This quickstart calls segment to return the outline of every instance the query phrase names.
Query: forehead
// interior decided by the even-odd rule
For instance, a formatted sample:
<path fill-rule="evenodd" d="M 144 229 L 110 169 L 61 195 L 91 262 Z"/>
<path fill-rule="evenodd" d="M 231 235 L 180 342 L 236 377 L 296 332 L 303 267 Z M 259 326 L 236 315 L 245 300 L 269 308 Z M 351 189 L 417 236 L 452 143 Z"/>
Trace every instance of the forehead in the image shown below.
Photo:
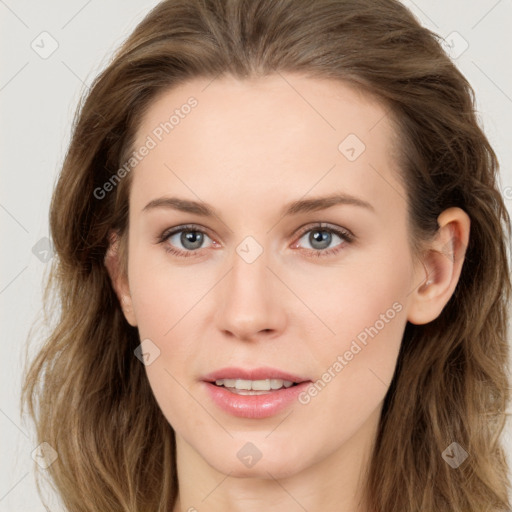
<path fill-rule="evenodd" d="M 141 120 L 138 132 L 138 141 L 142 142 L 141 137 L 154 131 L 157 138 L 164 137 L 172 131 L 173 138 L 179 138 L 179 132 L 183 131 L 184 119 L 193 114 L 193 125 L 201 124 L 205 131 L 210 130 L 210 136 L 218 139 L 224 133 L 235 135 L 243 129 L 245 133 L 252 131 L 253 136 L 260 134 L 263 138 L 268 131 L 277 132 L 281 128 L 288 128 L 280 134 L 282 139 L 290 130 L 290 123 L 298 124 L 290 135 L 309 126 L 310 132 L 318 128 L 322 132 L 337 132 L 336 136 L 341 137 L 344 131 L 358 132 L 363 140 L 366 132 L 371 132 L 378 124 L 386 131 L 391 129 L 391 118 L 389 110 L 379 99 L 354 85 L 338 80 L 306 77 L 302 75 L 280 73 L 262 77 L 241 80 L 229 75 L 212 79 L 196 78 L 159 93 L 149 106 Z M 209 129 L 222 127 L 222 132 L 213 132 Z M 170 122 L 166 130 L 160 124 Z M 234 132 L 228 132 L 230 124 Z M 377 130 L 376 137 L 382 130 Z"/>
<path fill-rule="evenodd" d="M 289 192 L 291 200 L 310 191 L 314 194 L 342 187 L 346 192 L 363 191 L 366 200 L 395 200 L 400 187 L 396 170 L 396 136 L 388 109 L 373 97 L 343 82 L 325 79 L 309 78 L 293 74 L 277 74 L 261 78 L 242 80 L 229 76 L 213 79 L 194 79 L 162 93 L 151 103 L 140 123 L 133 150 L 152 143 L 151 148 L 136 166 L 134 180 L 136 200 L 151 200 L 159 192 L 168 192 L 167 188 L 186 193 L 195 192 L 198 197 L 211 196 L 212 186 L 217 187 L 216 196 L 229 197 L 234 190 L 250 201 L 265 191 L 270 203 L 274 195 L 284 202 Z"/>

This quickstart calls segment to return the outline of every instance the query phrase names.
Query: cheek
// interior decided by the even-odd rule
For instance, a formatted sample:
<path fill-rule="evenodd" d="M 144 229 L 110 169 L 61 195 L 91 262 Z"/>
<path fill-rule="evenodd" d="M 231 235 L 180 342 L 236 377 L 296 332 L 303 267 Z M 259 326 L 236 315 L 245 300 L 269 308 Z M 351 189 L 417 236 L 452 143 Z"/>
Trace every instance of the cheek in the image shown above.
<path fill-rule="evenodd" d="M 349 349 L 352 341 L 357 338 L 362 344 L 371 339 L 385 339 L 399 342 L 405 323 L 404 312 L 410 287 L 412 264 L 404 250 L 402 255 L 389 251 L 375 251 L 366 255 L 355 254 L 336 267 L 318 269 L 314 272 L 295 272 L 295 277 L 290 273 L 288 279 L 294 283 L 294 290 L 304 301 L 315 315 L 307 314 L 301 321 L 309 326 L 308 332 L 317 331 L 317 336 L 309 338 L 311 343 L 316 343 L 315 352 L 331 359 L 335 349 L 338 353 Z M 384 343 L 373 346 L 374 352 L 385 351 Z M 322 336 L 322 342 L 318 339 L 318 335 Z M 329 361 L 323 360 L 324 365 Z"/>
<path fill-rule="evenodd" d="M 200 299 L 212 286 L 206 273 L 200 275 L 189 267 L 174 267 L 161 255 L 154 252 L 140 250 L 135 246 L 130 254 L 129 269 L 130 291 L 140 339 L 144 343 L 148 343 L 149 351 L 154 354 L 151 364 L 146 365 L 146 373 L 155 398 L 168 420 L 174 426 L 179 424 L 183 417 L 177 412 L 185 410 L 192 412 L 195 404 L 187 390 L 190 380 L 190 373 L 198 354 L 199 333 L 195 333 L 197 315 L 202 313 Z M 187 415 L 187 424 L 203 421 L 203 413 L 198 410 L 196 414 Z"/>
<path fill-rule="evenodd" d="M 344 285 L 338 286 L 337 295 L 339 299 L 340 308 L 334 322 L 336 335 L 339 340 L 338 350 L 350 350 L 355 340 L 364 350 L 360 351 L 367 357 L 371 355 L 392 357 L 396 347 L 400 341 L 405 322 L 403 313 L 405 309 L 404 302 L 408 282 L 399 275 L 382 272 L 379 276 L 352 281 L 347 280 Z M 373 339 L 377 343 L 370 343 Z"/>
<path fill-rule="evenodd" d="M 131 297 L 141 339 L 146 337 L 160 339 L 166 336 L 181 320 L 199 299 L 204 292 L 205 283 L 195 277 L 192 267 L 181 267 L 173 265 L 162 248 L 148 250 L 135 245 L 131 249 L 129 263 L 129 277 Z"/>
<path fill-rule="evenodd" d="M 318 296 L 316 303 L 310 306 L 324 312 L 323 320 L 334 332 L 315 345 L 315 356 L 319 370 L 315 384 L 301 397 L 301 401 L 312 414 L 335 418 L 333 423 L 355 432 L 383 400 L 393 376 L 406 322 L 406 303 L 410 280 L 410 263 L 406 258 L 386 257 L 382 254 L 380 258 L 351 267 L 351 271 L 331 281 L 324 296 Z"/>
<path fill-rule="evenodd" d="M 137 320 L 140 340 L 151 340 L 149 345 L 156 354 L 153 361 L 145 367 L 148 380 L 154 396 L 168 422 L 176 429 L 181 430 L 203 428 L 205 422 L 204 413 L 192 398 L 189 390 L 190 382 L 190 373 L 198 354 L 197 341 L 200 337 L 194 333 L 194 316 L 200 294 L 193 287 L 187 286 L 187 280 L 179 270 L 166 273 L 147 268 L 138 272 L 133 280 L 132 299 Z"/>
<path fill-rule="evenodd" d="M 315 337 L 310 340 L 320 367 L 326 371 L 342 356 L 344 368 L 335 375 L 346 374 L 339 380 L 354 379 L 354 386 L 365 385 L 365 379 L 372 378 L 380 386 L 385 387 L 379 378 L 387 385 L 391 379 L 406 322 L 406 302 L 410 287 L 412 263 L 404 241 L 400 239 L 392 243 L 375 245 L 371 250 L 354 251 L 338 266 L 322 270 L 323 275 L 316 271 L 315 276 L 307 276 L 298 281 L 298 294 L 307 298 L 307 303 L 329 329 L 324 328 L 318 320 L 314 320 L 318 326 L 316 330 L 322 333 L 322 342 L 315 342 Z"/>

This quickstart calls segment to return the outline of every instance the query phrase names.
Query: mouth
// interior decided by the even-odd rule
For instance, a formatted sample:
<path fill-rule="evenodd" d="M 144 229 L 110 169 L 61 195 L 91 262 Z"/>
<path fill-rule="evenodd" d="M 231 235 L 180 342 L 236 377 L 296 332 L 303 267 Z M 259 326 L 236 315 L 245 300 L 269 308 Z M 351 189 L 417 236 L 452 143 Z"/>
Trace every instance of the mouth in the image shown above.
<path fill-rule="evenodd" d="M 261 419 L 273 416 L 293 405 L 299 395 L 312 383 L 311 379 L 306 378 L 274 368 L 264 367 L 250 369 L 236 368 L 232 367 L 219 370 L 206 375 L 202 379 L 205 385 L 205 391 L 212 401 L 220 408 L 231 415 L 244 418 Z"/>
<path fill-rule="evenodd" d="M 214 384 L 218 387 L 224 388 L 232 393 L 240 395 L 258 395 L 267 394 L 292 387 L 297 386 L 299 383 L 281 379 L 270 379 L 250 380 L 238 378 L 240 379 L 217 379 L 211 383 Z"/>
<path fill-rule="evenodd" d="M 301 377 L 279 369 L 267 367 L 248 369 L 234 367 L 230 367 L 215 371 L 203 377 L 203 381 L 210 383 L 218 387 L 222 387 L 234 393 L 241 394 L 265 394 L 299 385 L 304 382 L 310 382 L 310 379 Z"/>

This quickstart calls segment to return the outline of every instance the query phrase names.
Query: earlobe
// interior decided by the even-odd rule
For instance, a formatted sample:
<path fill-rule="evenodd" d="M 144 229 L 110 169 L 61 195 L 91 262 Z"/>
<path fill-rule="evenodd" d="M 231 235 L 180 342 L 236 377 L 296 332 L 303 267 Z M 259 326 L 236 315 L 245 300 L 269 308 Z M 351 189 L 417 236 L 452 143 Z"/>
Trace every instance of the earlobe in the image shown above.
<path fill-rule="evenodd" d="M 453 294 L 459 280 L 469 239 L 470 223 L 469 215 L 460 208 L 452 207 L 441 213 L 438 218 L 438 231 L 434 239 L 427 248 L 415 275 L 416 279 L 422 283 L 413 290 L 408 310 L 408 319 L 411 323 L 419 325 L 429 323 L 438 317 Z"/>
<path fill-rule="evenodd" d="M 110 277 L 113 288 L 118 298 L 124 315 L 127 321 L 134 328 L 137 324 L 133 308 L 127 275 L 123 270 L 123 266 L 120 261 L 122 256 L 119 250 L 120 241 L 117 233 L 111 231 L 109 238 L 109 246 L 105 255 L 104 263 Z"/>

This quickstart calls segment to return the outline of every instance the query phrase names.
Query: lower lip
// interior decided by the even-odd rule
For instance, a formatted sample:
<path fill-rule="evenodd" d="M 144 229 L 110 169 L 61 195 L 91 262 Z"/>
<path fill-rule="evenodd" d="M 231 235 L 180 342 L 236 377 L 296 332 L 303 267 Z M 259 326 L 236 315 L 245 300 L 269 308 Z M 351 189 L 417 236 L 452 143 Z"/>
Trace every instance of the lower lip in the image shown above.
<path fill-rule="evenodd" d="M 233 393 L 225 388 L 221 387 L 209 382 L 204 382 L 206 388 L 212 399 L 222 410 L 235 416 L 254 419 L 260 419 L 270 417 L 279 413 L 292 404 L 292 403 L 298 396 L 311 382 L 307 381 L 291 387 L 273 391 L 266 394 L 254 395 L 240 395 Z"/>

